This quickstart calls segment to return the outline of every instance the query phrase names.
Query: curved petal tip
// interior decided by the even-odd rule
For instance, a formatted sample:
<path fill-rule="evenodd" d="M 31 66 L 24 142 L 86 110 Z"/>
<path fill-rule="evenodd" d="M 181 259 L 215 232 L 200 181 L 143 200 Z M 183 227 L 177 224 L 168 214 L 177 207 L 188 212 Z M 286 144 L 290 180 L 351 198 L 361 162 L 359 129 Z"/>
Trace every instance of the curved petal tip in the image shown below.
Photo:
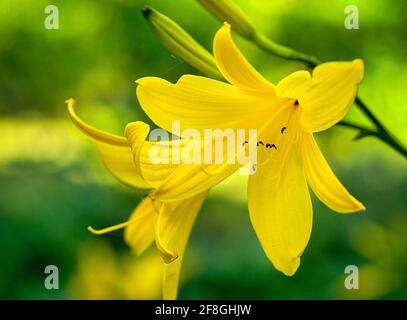
<path fill-rule="evenodd" d="M 274 265 L 277 270 L 281 271 L 284 275 L 289 276 L 293 276 L 296 272 L 298 269 L 300 265 L 300 256 L 296 256 L 298 257 L 280 257 L 279 261 L 277 263 L 273 262 Z"/>
<path fill-rule="evenodd" d="M 352 65 L 359 75 L 358 82 L 358 83 L 362 82 L 362 81 L 364 77 L 364 63 L 362 59 L 356 59 L 352 61 Z"/>

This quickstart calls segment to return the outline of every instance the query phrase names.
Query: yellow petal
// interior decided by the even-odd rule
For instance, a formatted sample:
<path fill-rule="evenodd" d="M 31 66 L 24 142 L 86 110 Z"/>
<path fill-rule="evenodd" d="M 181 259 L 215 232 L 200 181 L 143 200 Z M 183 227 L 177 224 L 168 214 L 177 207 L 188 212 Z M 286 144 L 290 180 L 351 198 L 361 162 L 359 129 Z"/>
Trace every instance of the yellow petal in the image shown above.
<path fill-rule="evenodd" d="M 152 196 L 156 199 L 163 201 L 175 201 L 190 198 L 210 188 L 214 185 L 228 176 L 240 167 L 238 164 L 232 167 L 221 164 L 203 164 L 205 150 L 213 147 L 199 140 L 190 140 L 182 139 L 156 142 L 152 141 L 146 141 L 143 145 L 132 137 L 133 124 L 129 124 L 126 128 L 126 134 L 132 147 L 134 157 L 134 161 L 142 177 L 150 186 L 156 190 Z M 191 151 L 191 157 L 199 156 L 199 164 L 187 164 L 182 157 L 190 147 Z M 224 153 L 224 158 L 227 159 L 228 143 L 222 144 Z"/>
<path fill-rule="evenodd" d="M 333 172 L 319 149 L 317 144 L 312 134 L 304 133 L 303 135 L 302 150 L 304 162 L 304 167 L 308 183 L 309 183 L 312 189 L 321 201 L 333 210 L 342 213 L 348 213 L 366 210 L 363 204 L 353 197 L 340 182 Z"/>
<path fill-rule="evenodd" d="M 239 163 L 238 155 L 246 150 L 242 147 L 238 148 L 229 153 L 228 145 L 223 139 L 217 139 L 214 141 L 206 141 L 200 142 L 201 147 L 198 151 L 199 163 L 195 164 L 181 163 L 157 188 L 151 196 L 162 201 L 177 201 L 190 198 L 209 189 L 227 178 L 246 163 Z M 220 163 L 214 161 L 213 157 L 209 158 L 211 163 L 204 163 L 205 155 L 215 155 L 217 146 L 221 152 Z M 232 163 L 227 163 L 230 158 Z"/>
<path fill-rule="evenodd" d="M 181 164 L 181 156 L 183 148 L 192 141 L 188 140 L 179 139 L 168 141 L 145 141 L 143 144 L 144 138 L 144 134 L 140 134 L 139 123 L 129 123 L 126 127 L 125 132 L 132 150 L 135 164 L 138 174 L 153 188 L 158 188 L 169 175 L 173 173 L 176 168 Z M 200 144 L 202 142 L 198 141 L 196 142 Z"/>
<path fill-rule="evenodd" d="M 167 300 L 176 299 L 177 295 L 179 279 L 184 253 L 188 239 L 198 213 L 202 205 L 206 195 L 206 192 L 189 199 L 179 202 L 174 202 L 170 204 L 163 203 L 162 215 L 159 227 L 159 236 L 161 237 L 160 241 L 168 248 L 176 253 L 178 258 L 165 266 L 163 293 L 163 298 Z"/>
<path fill-rule="evenodd" d="M 137 80 L 137 97 L 143 109 L 156 125 L 168 131 L 178 135 L 182 135 L 182 130 L 191 128 L 196 129 L 202 133 L 204 129 L 217 128 L 223 129 L 228 128 L 256 128 L 263 118 L 267 116 L 270 109 L 279 102 L 273 95 L 267 92 L 252 92 L 241 90 L 229 84 L 198 76 L 187 75 L 181 77 L 177 83 L 173 84 L 160 78 L 148 77 Z M 174 132 L 173 121 L 180 121 L 181 132 Z"/>
<path fill-rule="evenodd" d="M 310 85 L 311 79 L 311 75 L 308 71 L 303 70 L 297 71 L 292 73 L 286 77 L 281 80 L 278 84 L 276 88 L 276 93 L 278 97 L 282 98 L 284 97 L 288 98 L 297 99 L 301 96 L 305 94 L 308 89 Z"/>
<path fill-rule="evenodd" d="M 200 164 L 190 164 L 182 163 L 159 185 L 152 195 L 155 198 L 166 202 L 185 199 L 192 197 L 218 184 L 251 161 L 250 157 L 242 157 L 242 155 L 248 156 L 247 150 L 237 141 L 234 149 L 230 150 L 228 142 L 222 136 L 213 140 L 206 141 L 201 142 L 202 147 L 200 154 L 205 156 L 209 154 L 215 155 L 217 148 L 220 152 L 218 153 L 220 162 L 212 161 L 209 163 L 203 161 L 202 156 Z M 292 112 L 293 117 L 288 116 L 290 111 L 298 111 L 298 108 L 293 107 L 291 101 L 287 100 L 283 104 L 269 111 L 269 119 L 260 119 L 264 122 L 257 130 L 257 137 L 246 136 L 248 145 L 252 144 L 254 138 L 266 136 L 272 131 L 273 135 L 277 131 L 279 136 L 282 127 L 291 123 L 288 135 L 286 140 L 292 140 L 296 138 L 290 133 L 297 132 L 294 130 L 298 125 L 298 120 L 294 126 L 294 121 L 289 119 L 298 119 L 299 112 Z M 285 154 L 283 144 L 281 154 Z M 266 148 L 266 142 L 264 142 L 263 150 Z M 256 141 L 254 141 L 254 146 L 256 149 Z M 275 120 L 279 123 L 274 125 Z"/>
<path fill-rule="evenodd" d="M 299 266 L 301 256 L 308 242 L 312 227 L 312 206 L 304 174 L 298 142 L 292 144 L 292 148 L 283 161 L 269 161 L 259 165 L 255 174 L 249 177 L 248 192 L 248 202 L 251 221 L 260 242 L 267 256 L 276 268 L 285 274 L 290 276 L 294 274 Z"/>
<path fill-rule="evenodd" d="M 284 161 L 291 150 L 294 143 L 297 143 L 300 137 L 300 131 L 299 121 L 301 114 L 300 109 L 294 105 L 292 100 L 287 99 L 286 104 L 279 109 L 266 127 L 261 132 L 259 130 L 258 141 L 262 143 L 257 149 L 258 151 L 258 161 L 259 165 L 269 161 Z"/>
<path fill-rule="evenodd" d="M 178 167 L 181 162 L 180 156 L 182 148 L 186 145 L 187 141 L 183 140 L 174 140 L 170 141 L 166 141 L 154 142 L 148 141 L 142 147 L 138 156 L 138 161 L 140 166 L 141 174 L 146 181 L 154 188 L 158 188 L 169 175 Z M 169 160 L 164 162 L 165 158 Z"/>
<path fill-rule="evenodd" d="M 155 228 L 157 220 L 158 214 L 157 209 L 151 198 L 148 197 L 143 200 L 132 214 L 129 220 L 129 223 L 124 233 L 125 242 L 132 248 L 136 255 L 140 255 L 151 245 L 154 240 L 155 234 Z"/>
<path fill-rule="evenodd" d="M 237 87 L 244 89 L 251 90 L 267 91 L 274 92 L 274 86 L 261 76 L 250 64 L 243 55 L 232 40 L 230 30 L 231 28 L 229 24 L 225 23 L 223 27 L 217 32 L 214 41 L 214 54 L 217 65 L 222 74 L 229 82 Z"/>
<path fill-rule="evenodd" d="M 149 189 L 152 187 L 136 172 L 138 171 L 133 161 L 133 156 L 129 146 L 125 147 L 95 142 L 97 148 L 106 167 L 110 172 L 114 176 L 120 181 L 128 186 L 133 187 L 139 189 Z"/>
<path fill-rule="evenodd" d="M 357 93 L 358 84 L 363 80 L 364 69 L 362 60 L 357 59 L 352 62 L 334 62 L 324 63 L 316 67 L 313 72 L 312 79 L 308 77 L 306 72 L 303 71 L 292 74 L 280 82 L 277 87 L 277 95 L 297 99 L 302 109 L 302 117 L 301 122 L 304 130 L 308 132 L 316 132 L 324 130 L 332 126 L 344 118 L 349 109 L 353 103 Z"/>
<path fill-rule="evenodd" d="M 237 164 L 225 165 L 206 165 L 204 166 L 196 164 L 183 164 L 176 169 L 156 190 L 153 194 L 153 197 L 162 201 L 172 201 L 186 199 L 207 190 L 216 185 L 231 175 L 241 167 Z"/>
<path fill-rule="evenodd" d="M 133 157 L 130 146 L 126 138 L 103 132 L 89 125 L 79 118 L 75 111 L 75 103 L 74 99 L 69 99 L 67 102 L 69 115 L 73 123 L 85 134 L 90 137 L 96 146 L 107 169 L 118 179 L 122 182 L 132 187 L 143 189 L 147 189 L 151 188 L 138 173 L 135 165 L 133 161 Z"/>
<path fill-rule="evenodd" d="M 149 130 L 148 126 L 142 122 L 135 122 L 127 124 L 125 131 L 125 134 L 131 147 L 134 161 L 137 172 L 152 188 L 156 188 L 174 171 L 177 166 L 176 158 L 171 154 L 176 153 L 177 148 L 181 149 L 185 142 L 181 140 L 167 141 L 161 141 L 157 142 L 153 141 L 145 141 Z M 157 154 L 168 155 L 168 159 L 167 163 L 161 163 L 155 158 Z"/>

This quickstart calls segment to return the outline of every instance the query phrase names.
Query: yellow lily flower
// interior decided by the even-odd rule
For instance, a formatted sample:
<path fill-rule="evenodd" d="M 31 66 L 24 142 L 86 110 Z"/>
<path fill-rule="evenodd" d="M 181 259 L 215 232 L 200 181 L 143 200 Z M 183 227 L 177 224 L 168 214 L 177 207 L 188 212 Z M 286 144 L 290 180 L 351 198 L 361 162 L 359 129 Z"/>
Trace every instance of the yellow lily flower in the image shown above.
<path fill-rule="evenodd" d="M 148 77 L 137 80 L 137 97 L 146 114 L 160 127 L 170 132 L 172 120 L 179 120 L 182 128 L 194 128 L 201 131 L 208 128 L 256 128 L 258 133 L 258 161 L 255 173 L 248 178 L 248 205 L 251 221 L 261 244 L 267 256 L 276 268 L 287 275 L 293 275 L 299 267 L 300 259 L 310 237 L 312 226 L 312 207 L 307 182 L 321 201 L 333 210 L 342 213 L 362 211 L 365 207 L 349 193 L 334 174 L 317 146 L 312 133 L 327 129 L 337 123 L 346 115 L 356 96 L 358 84 L 362 81 L 364 71 L 363 62 L 358 59 L 351 62 L 332 62 L 319 65 L 312 72 L 304 71 L 295 72 L 283 79 L 276 85 L 271 84 L 251 66 L 233 42 L 230 32 L 230 25 L 226 24 L 217 32 L 214 41 L 214 55 L 218 68 L 230 84 L 203 77 L 188 75 L 182 76 L 176 84 L 154 77 Z M 166 179 L 153 193 L 153 197 L 165 202 L 189 198 L 209 188 L 223 179 L 235 168 L 225 166 L 220 168 L 209 178 L 194 168 L 176 168 L 172 174 L 177 174 L 177 179 Z"/>
<path fill-rule="evenodd" d="M 189 198 L 166 203 L 148 196 L 139 205 L 134 211 L 128 221 L 117 225 L 100 230 L 96 230 L 91 227 L 88 229 L 95 234 L 103 234 L 120 229 L 125 227 L 124 238 L 128 245 L 132 248 L 136 255 L 142 254 L 154 241 L 165 263 L 163 293 L 163 299 L 176 299 L 181 266 L 187 241 L 196 217 L 208 191 L 206 190 Z M 149 132 L 149 125 L 139 121 L 128 124 L 125 130 L 125 137 L 113 135 L 99 130 L 89 125 L 79 118 L 75 111 L 75 99 L 67 100 L 69 114 L 74 124 L 83 132 L 92 139 L 99 151 L 104 164 L 113 175 L 121 181 L 130 186 L 139 189 L 151 190 L 156 188 L 171 175 L 179 165 L 167 164 L 153 164 L 155 160 L 151 158 L 150 150 L 154 147 L 163 152 L 167 152 L 171 155 L 173 149 L 186 145 L 185 141 L 180 140 L 156 142 L 145 140 Z"/>

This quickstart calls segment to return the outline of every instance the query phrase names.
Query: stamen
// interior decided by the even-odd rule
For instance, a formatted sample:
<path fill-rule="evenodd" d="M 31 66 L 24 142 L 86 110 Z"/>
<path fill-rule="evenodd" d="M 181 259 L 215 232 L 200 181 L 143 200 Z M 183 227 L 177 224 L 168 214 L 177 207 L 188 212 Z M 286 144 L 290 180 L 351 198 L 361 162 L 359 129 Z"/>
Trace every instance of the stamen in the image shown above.
<path fill-rule="evenodd" d="M 126 227 L 135 222 L 137 219 L 134 219 L 127 221 L 116 225 L 101 229 L 97 230 L 90 226 L 87 229 L 93 234 L 97 235 L 101 235 L 115 231 Z"/>
<path fill-rule="evenodd" d="M 97 235 L 101 235 L 122 229 L 129 226 L 134 223 L 148 215 L 150 213 L 147 211 L 137 216 L 136 217 L 125 222 L 101 229 L 95 229 L 91 226 L 88 226 L 88 231 L 89 231 L 93 234 Z M 154 203 L 153 201 L 153 205 L 154 207 Z M 154 209 L 156 210 L 155 206 Z"/>
<path fill-rule="evenodd" d="M 280 151 L 276 153 L 275 154 L 275 158 L 272 160 L 277 161 L 285 161 L 290 153 L 290 151 L 293 145 L 299 141 L 299 135 L 297 127 L 291 124 L 297 123 L 300 114 L 298 108 L 296 111 L 294 108 L 294 111 L 290 113 L 289 118 L 288 118 L 286 123 L 287 127 L 283 127 L 281 130 L 282 134 L 284 132 L 289 135 L 285 138 L 287 138 L 283 144 L 277 143 L 279 146 Z M 286 132 L 285 131 L 288 127 L 289 125 L 291 129 Z M 279 139 L 286 139 L 281 136 L 280 135 Z M 275 147 L 277 150 L 277 145 Z"/>
<path fill-rule="evenodd" d="M 297 100 L 295 100 L 294 105 L 294 106 L 298 106 L 299 105 L 299 101 Z"/>

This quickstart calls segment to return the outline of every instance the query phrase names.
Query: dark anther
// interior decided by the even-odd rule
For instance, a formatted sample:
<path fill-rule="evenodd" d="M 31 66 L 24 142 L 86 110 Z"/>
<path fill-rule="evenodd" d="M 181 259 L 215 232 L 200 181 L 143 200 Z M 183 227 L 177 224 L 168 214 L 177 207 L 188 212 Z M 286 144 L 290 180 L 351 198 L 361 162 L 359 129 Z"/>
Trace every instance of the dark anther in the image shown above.
<path fill-rule="evenodd" d="M 298 106 L 299 104 L 298 100 L 295 100 L 294 105 L 294 106 Z"/>
<path fill-rule="evenodd" d="M 242 145 L 243 146 L 246 144 L 248 144 L 248 141 L 244 141 Z"/>
<path fill-rule="evenodd" d="M 276 145 L 274 144 L 267 143 L 266 146 L 266 148 L 272 148 L 277 149 Z"/>
<path fill-rule="evenodd" d="M 264 145 L 264 143 L 262 141 L 258 141 L 257 144 L 258 147 L 260 143 L 263 147 Z"/>
<path fill-rule="evenodd" d="M 281 130 L 281 134 L 284 134 L 284 132 L 287 128 L 288 127 L 283 127 Z"/>

